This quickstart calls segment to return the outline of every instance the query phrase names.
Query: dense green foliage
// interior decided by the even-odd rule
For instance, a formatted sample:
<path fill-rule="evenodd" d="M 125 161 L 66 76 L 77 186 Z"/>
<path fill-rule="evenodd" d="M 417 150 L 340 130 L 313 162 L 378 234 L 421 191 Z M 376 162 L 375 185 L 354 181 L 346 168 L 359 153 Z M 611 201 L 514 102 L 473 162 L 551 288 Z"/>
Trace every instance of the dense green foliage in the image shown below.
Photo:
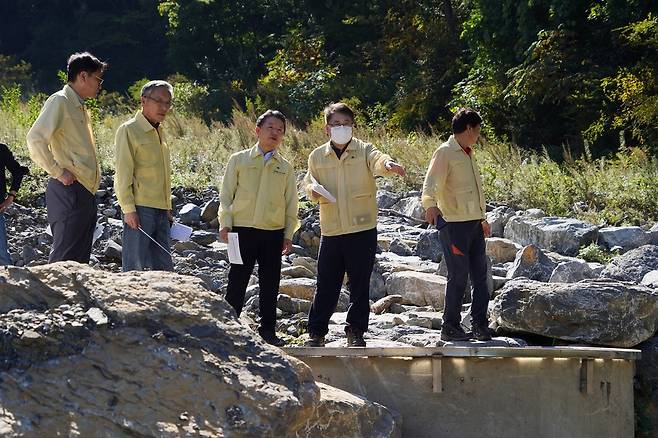
<path fill-rule="evenodd" d="M 578 155 L 588 148 L 595 157 L 617 150 L 620 145 L 639 145 L 655 152 L 658 136 L 658 2 L 648 0 L 244 0 L 233 2 L 214 0 L 109 0 L 101 3 L 85 0 L 25 1 L 0 4 L 0 86 L 21 83 L 24 99 L 36 90 L 51 92 L 60 85 L 56 72 L 64 68 L 68 53 L 88 49 L 112 64 L 105 85 L 109 92 L 102 96 L 99 108 L 120 114 L 129 106 L 136 87 L 145 78 L 175 77 L 181 86 L 187 110 L 207 120 L 229 121 L 235 105 L 244 109 L 282 108 L 300 127 L 312 122 L 326 103 L 346 98 L 360 110 L 362 124 L 403 131 L 447 132 L 452 109 L 467 104 L 484 113 L 489 138 L 509 141 L 560 158 L 564 146 Z"/>

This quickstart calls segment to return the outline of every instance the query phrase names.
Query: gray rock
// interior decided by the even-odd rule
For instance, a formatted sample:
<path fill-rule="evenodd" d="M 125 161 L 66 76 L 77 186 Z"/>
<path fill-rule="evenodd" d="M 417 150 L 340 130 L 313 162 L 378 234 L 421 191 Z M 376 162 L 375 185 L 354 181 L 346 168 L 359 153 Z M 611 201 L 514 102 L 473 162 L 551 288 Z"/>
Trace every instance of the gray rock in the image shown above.
<path fill-rule="evenodd" d="M 220 204 L 218 200 L 210 200 L 203 206 L 200 215 L 200 219 L 204 222 L 208 223 L 217 218 L 218 214 L 219 204 Z"/>
<path fill-rule="evenodd" d="M 401 303 L 403 302 L 403 297 L 400 295 L 389 295 L 382 298 L 377 301 L 370 306 L 370 309 L 372 313 L 377 315 L 385 312 L 389 309 L 391 305 Z"/>
<path fill-rule="evenodd" d="M 576 255 L 580 247 L 595 241 L 599 232 L 596 226 L 576 219 L 556 217 L 528 218 L 520 216 L 510 218 L 505 228 L 505 237 L 522 245 L 528 245 L 533 244 L 545 249 L 568 255 Z"/>
<path fill-rule="evenodd" d="M 193 242 L 206 246 L 211 244 L 216 241 L 217 241 L 218 237 L 218 233 L 212 231 L 200 230 L 194 230 L 190 238 Z"/>
<path fill-rule="evenodd" d="M 603 278 L 608 278 L 639 283 L 648 272 L 654 270 L 658 269 L 658 246 L 654 245 L 644 245 L 614 258 L 599 275 Z"/>
<path fill-rule="evenodd" d="M 640 284 L 650 287 L 658 289 L 658 270 L 654 270 L 646 273 L 643 278 Z"/>
<path fill-rule="evenodd" d="M 654 245 L 658 245 L 658 222 L 657 222 L 650 228 L 649 232 L 651 236 L 652 241 L 650 242 Z"/>
<path fill-rule="evenodd" d="M 387 281 L 387 287 L 388 295 L 401 295 L 403 298 L 402 304 L 411 304 L 421 306 L 429 305 L 437 309 L 443 309 L 445 294 L 445 288 L 447 280 L 443 277 L 433 274 L 411 271 L 402 271 L 390 274 Z"/>
<path fill-rule="evenodd" d="M 201 208 L 196 205 L 192 203 L 188 203 L 181 207 L 179 214 L 180 222 L 187 225 L 191 225 L 199 223 L 201 218 Z"/>
<path fill-rule="evenodd" d="M 508 278 L 494 275 L 492 279 L 493 279 L 493 289 L 494 293 L 502 288 L 509 280 Z"/>
<path fill-rule="evenodd" d="M 369 401 L 364 398 L 321 383 L 317 383 L 321 393 L 319 405 L 312 419 L 298 436 L 347 437 L 392 438 L 401 438 L 401 427 L 402 419 L 399 414 L 377 403 Z"/>
<path fill-rule="evenodd" d="M 369 298 L 376 301 L 385 296 L 386 296 L 387 290 L 385 281 L 381 273 L 374 270 L 371 274 L 369 286 Z"/>
<path fill-rule="evenodd" d="M 491 211 L 486 213 L 486 221 L 490 224 L 491 228 L 491 233 L 492 237 L 504 237 L 504 229 L 509 219 L 515 215 L 515 211 L 507 206 L 501 206 L 495 208 Z"/>
<path fill-rule="evenodd" d="M 442 250 L 439 238 L 439 231 L 431 227 L 430 229 L 422 230 L 419 235 L 417 244 L 415 250 L 415 255 L 423 259 L 428 259 L 434 262 L 440 262 L 442 255 Z"/>
<path fill-rule="evenodd" d="M 420 198 L 416 196 L 412 196 L 401 199 L 390 208 L 410 217 L 420 220 L 424 220 L 424 209 L 421 204 Z"/>
<path fill-rule="evenodd" d="M 282 267 L 281 274 L 283 276 L 288 276 L 294 278 L 315 278 L 315 274 L 310 270 L 306 267 L 301 265 L 295 265 L 283 268 Z"/>
<path fill-rule="evenodd" d="M 109 322 L 108 318 L 102 310 L 96 307 L 91 307 L 86 313 L 86 314 L 97 326 L 106 324 Z"/>
<path fill-rule="evenodd" d="M 330 410 L 339 417 L 344 431 L 349 429 L 347 417 L 361 411 L 369 426 L 355 420 L 351 430 L 366 429 L 387 432 L 382 422 L 392 427 L 385 410 L 378 408 L 367 414 L 369 402 L 341 406 L 340 398 L 324 408 L 311 369 L 261 341 L 258 335 L 238 321 L 229 305 L 218 295 L 207 290 L 197 278 L 164 272 L 135 272 L 115 274 L 95 270 L 82 264 L 63 262 L 26 269 L 14 268 L 1 270 L 7 281 L 0 297 L 0 308 L 28 314 L 29 318 L 19 319 L 11 313 L 0 316 L 3 335 L 2 386 L 0 393 L 0 428 L 5 436 L 168 436 L 175 435 L 218 436 L 218 431 L 227 431 L 236 436 L 306 436 L 305 429 L 333 422 L 331 418 L 314 416 Z M 110 323 L 97 326 L 86 313 L 95 306 L 109 318 Z M 22 327 L 15 335 L 6 326 Z M 140 408 L 135 410 L 135 400 L 139 400 Z M 62 303 L 70 307 L 63 311 Z"/>
<path fill-rule="evenodd" d="M 513 266 L 508 272 L 507 277 L 510 278 L 524 277 L 533 280 L 548 282 L 557 264 L 544 254 L 542 250 L 535 245 L 528 245 L 517 253 Z"/>
<path fill-rule="evenodd" d="M 486 254 L 490 257 L 493 264 L 496 264 L 514 261 L 516 257 L 517 252 L 522 249 L 522 246 L 508 239 L 495 237 L 486 238 Z"/>
<path fill-rule="evenodd" d="M 277 307 L 284 312 L 291 314 L 304 313 L 308 313 L 310 309 L 311 305 L 311 301 L 295 298 L 293 298 L 285 294 L 279 294 L 277 300 Z"/>
<path fill-rule="evenodd" d="M 627 252 L 627 251 L 644 245 L 651 244 L 652 236 L 650 232 L 645 232 L 642 228 L 635 226 L 627 226 L 625 227 L 607 227 L 599 230 L 599 243 L 603 243 L 608 250 L 610 250 L 615 247 L 620 247 L 622 252 Z"/>
<path fill-rule="evenodd" d="M 294 278 L 292 279 L 282 279 L 280 282 L 279 293 L 285 294 L 291 297 L 309 300 L 313 300 L 316 288 L 316 280 L 308 278 Z"/>
<path fill-rule="evenodd" d="M 383 209 L 390 209 L 401 197 L 392 192 L 385 190 L 379 189 L 377 193 L 376 197 L 378 208 Z"/>
<path fill-rule="evenodd" d="M 519 279 L 508 282 L 493 302 L 490 308 L 492 321 L 500 327 L 513 331 L 530 333 L 572 341 L 626 348 L 634 346 L 651 337 L 655 333 L 658 320 L 658 296 L 648 288 L 611 280 L 586 280 L 576 283 L 545 283 L 524 279 Z"/>
<path fill-rule="evenodd" d="M 111 239 L 108 239 L 107 243 L 103 252 L 103 255 L 108 258 L 115 261 L 121 262 L 122 256 L 122 247 Z"/>
<path fill-rule="evenodd" d="M 410 246 L 405 243 L 405 242 L 398 238 L 393 238 L 390 243 L 389 251 L 401 256 L 409 256 L 413 255 L 413 251 Z"/>
<path fill-rule="evenodd" d="M 594 278 L 595 276 L 587 262 L 583 261 L 577 261 L 573 261 L 561 262 L 556 266 L 551 275 L 549 282 L 554 283 L 574 283 L 585 279 Z"/>
<path fill-rule="evenodd" d="M 544 211 L 538 208 L 531 208 L 520 212 L 520 215 L 525 217 L 528 218 L 533 218 L 537 219 L 545 217 L 546 215 Z"/>
<path fill-rule="evenodd" d="M 310 270 L 315 276 L 317 273 L 317 261 L 310 257 L 297 257 L 292 260 L 292 265 L 295 266 L 303 266 Z"/>

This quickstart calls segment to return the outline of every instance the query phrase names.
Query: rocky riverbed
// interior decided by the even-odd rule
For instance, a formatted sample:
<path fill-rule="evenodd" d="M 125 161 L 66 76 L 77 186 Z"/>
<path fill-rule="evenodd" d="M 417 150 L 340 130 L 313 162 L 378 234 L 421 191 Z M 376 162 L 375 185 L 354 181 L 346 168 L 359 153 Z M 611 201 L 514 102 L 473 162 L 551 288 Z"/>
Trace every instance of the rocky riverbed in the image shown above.
<path fill-rule="evenodd" d="M 492 226 L 493 237 L 487 239 L 490 274 L 490 319 L 498 334 L 490 344 L 513 346 L 571 344 L 641 348 L 645 357 L 638 364 L 639 407 L 648 412 L 658 411 L 658 383 L 651 365 L 656 362 L 658 314 L 658 224 L 647 224 L 642 227 L 607 227 L 570 218 L 548 217 L 538 209 L 516 210 L 507 206 L 488 206 L 487 217 Z M 441 346 L 440 330 L 446 281 L 437 231 L 426 227 L 417 192 L 398 194 L 381 187 L 377 197 L 380 208 L 378 253 L 371 281 L 371 320 L 366 339 L 370 345 Z M 177 188 L 172 195 L 176 219 L 195 228 L 190 242 L 178 242 L 173 245 L 175 272 L 196 277 L 206 299 L 219 303 L 225 291 L 229 264 L 226 245 L 217 241 L 218 193 L 212 188 L 199 191 Z M 278 330 L 291 346 L 305 341 L 306 316 L 315 290 L 320 227 L 317 208 L 304 202 L 300 211 L 301 227 L 294 237 L 294 252 L 283 257 L 282 278 L 278 303 Z M 0 366 L 11 370 L 35 359 L 27 353 L 32 333 L 49 333 L 46 328 L 60 327 L 63 322 L 75 323 L 49 337 L 55 339 L 56 347 L 39 350 L 36 357 L 46 359 L 52 351 L 80 351 L 80 339 L 88 339 L 106 312 L 92 311 L 89 301 L 83 304 L 67 301 L 39 312 L 21 307 L 3 309 L 0 322 L 7 321 L 6 331 L 20 341 Z M 15 204 L 8 212 L 8 230 L 11 254 L 16 266 L 34 267 L 46 263 L 51 240 L 46 230 L 44 199 L 38 199 L 32 206 Z M 105 177 L 97 196 L 102 233 L 94 245 L 91 267 L 110 272 L 120 272 L 122 217 L 111 188 L 111 177 Z M 343 325 L 348 301 L 348 286 L 346 282 L 330 326 L 329 345 L 344 345 Z M 248 289 L 242 324 L 253 328 L 257 325 L 258 291 L 256 271 Z M 607 264 L 588 262 L 577 257 L 579 249 L 593 243 L 617 255 Z M 468 326 L 469 302 L 465 300 L 463 325 Z"/>

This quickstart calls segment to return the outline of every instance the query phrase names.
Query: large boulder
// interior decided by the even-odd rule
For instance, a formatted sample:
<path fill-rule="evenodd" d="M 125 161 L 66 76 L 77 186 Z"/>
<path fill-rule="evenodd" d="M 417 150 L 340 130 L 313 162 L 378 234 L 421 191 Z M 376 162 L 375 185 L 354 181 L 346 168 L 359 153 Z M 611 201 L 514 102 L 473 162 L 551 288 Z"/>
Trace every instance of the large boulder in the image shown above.
<path fill-rule="evenodd" d="M 624 227 L 607 227 L 599 229 L 599 243 L 601 243 L 609 250 L 615 247 L 621 247 L 622 252 L 652 243 L 652 236 L 650 232 L 646 232 L 641 228 L 637 226 L 626 226 Z"/>
<path fill-rule="evenodd" d="M 505 227 L 504 237 L 525 246 L 533 244 L 545 249 L 568 255 L 576 255 L 580 247 L 595 241 L 599 230 L 595 225 L 572 218 L 552 217 L 531 218 L 520 216 L 510 218 Z"/>
<path fill-rule="evenodd" d="M 600 274 L 601 277 L 638 283 L 642 281 L 644 275 L 653 270 L 658 269 L 658 246 L 654 245 L 644 245 L 614 258 Z"/>
<path fill-rule="evenodd" d="M 422 230 L 419 235 L 415 250 L 415 255 L 416 255 L 423 259 L 428 259 L 434 262 L 440 262 L 442 255 L 442 250 L 441 243 L 439 239 L 439 231 L 433 228 Z"/>
<path fill-rule="evenodd" d="M 282 436 L 318 435 L 318 427 L 333 431 L 322 436 L 399 436 L 397 417 L 383 407 L 316 384 L 308 367 L 301 362 L 262 342 L 257 334 L 239 323 L 231 307 L 218 295 L 207 290 L 199 279 L 165 272 L 133 272 L 111 275 L 71 261 L 28 269 L 0 268 L 0 433 L 4 436 L 180 436 Z M 341 419 L 327 418 L 329 411 Z"/>
<path fill-rule="evenodd" d="M 388 295 L 402 295 L 402 304 L 410 304 L 420 306 L 424 306 L 428 305 L 438 309 L 443 309 L 447 281 L 444 277 L 434 274 L 412 271 L 401 271 L 390 274 L 386 283 Z"/>
<path fill-rule="evenodd" d="M 507 278 L 525 277 L 532 280 L 536 280 L 545 282 L 549 281 L 554 269 L 558 264 L 550 259 L 540 248 L 535 245 L 528 245 L 520 250 L 516 256 L 513 265 L 507 274 Z"/>
<path fill-rule="evenodd" d="M 654 335 L 658 322 L 658 295 L 648 288 L 609 280 L 586 280 L 576 283 L 545 283 L 524 279 L 516 279 L 508 282 L 493 301 L 491 308 L 491 319 L 497 326 L 511 331 L 531 333 L 571 341 L 626 348 L 634 346 Z"/>

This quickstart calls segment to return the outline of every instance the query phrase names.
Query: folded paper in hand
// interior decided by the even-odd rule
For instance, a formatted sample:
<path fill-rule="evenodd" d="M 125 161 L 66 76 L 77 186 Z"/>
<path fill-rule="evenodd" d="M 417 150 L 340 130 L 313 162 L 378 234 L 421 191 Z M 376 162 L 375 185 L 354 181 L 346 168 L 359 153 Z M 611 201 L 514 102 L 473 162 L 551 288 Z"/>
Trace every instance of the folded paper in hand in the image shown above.
<path fill-rule="evenodd" d="M 329 202 L 334 203 L 336 202 L 336 198 L 323 186 L 317 182 L 313 176 L 311 174 L 311 189 L 317 193 L 318 194 L 327 199 Z"/>
<path fill-rule="evenodd" d="M 228 233 L 228 252 L 229 262 L 232 264 L 238 264 L 242 265 L 243 261 L 241 257 L 239 242 L 238 233 Z"/>
<path fill-rule="evenodd" d="M 174 222 L 170 229 L 170 237 L 181 242 L 189 241 L 192 233 L 192 228 L 177 222 Z"/>

